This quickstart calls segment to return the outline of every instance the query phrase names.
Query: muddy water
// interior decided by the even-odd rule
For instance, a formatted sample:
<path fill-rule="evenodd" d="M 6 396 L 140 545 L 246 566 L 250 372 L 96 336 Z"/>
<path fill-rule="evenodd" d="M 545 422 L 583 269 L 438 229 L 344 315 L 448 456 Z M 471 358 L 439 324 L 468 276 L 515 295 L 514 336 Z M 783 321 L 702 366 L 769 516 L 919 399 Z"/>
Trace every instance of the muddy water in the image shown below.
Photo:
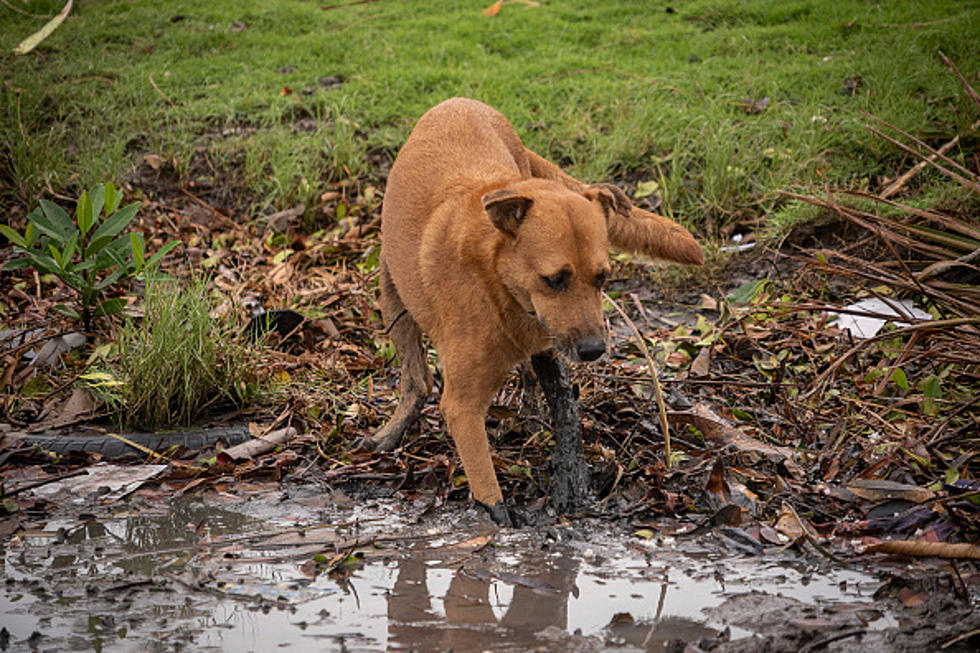
<path fill-rule="evenodd" d="M 870 596 L 880 583 L 857 571 L 830 570 L 791 552 L 753 558 L 727 551 L 711 538 L 653 543 L 612 531 L 603 523 L 499 533 L 474 510 L 438 508 L 430 517 L 405 502 L 375 503 L 354 509 L 290 500 L 231 501 L 215 496 L 157 504 L 138 497 L 106 507 L 67 508 L 36 530 L 21 534 L 5 542 L 3 591 L 0 600 L 0 650 L 90 651 L 457 650 L 662 650 L 669 640 L 738 639 L 761 629 L 766 618 L 833 614 L 868 631 L 893 626 L 895 620 L 875 607 Z M 326 571 L 337 549 L 363 551 L 361 557 Z M 318 571 L 311 560 L 317 552 L 325 553 Z"/>

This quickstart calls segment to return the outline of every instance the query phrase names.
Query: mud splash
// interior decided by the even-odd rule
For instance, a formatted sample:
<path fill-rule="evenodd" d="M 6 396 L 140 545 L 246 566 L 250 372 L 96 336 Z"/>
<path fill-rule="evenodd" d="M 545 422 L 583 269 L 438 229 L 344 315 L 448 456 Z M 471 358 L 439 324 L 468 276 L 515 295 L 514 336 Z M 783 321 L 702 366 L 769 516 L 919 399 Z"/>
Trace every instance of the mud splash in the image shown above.
<path fill-rule="evenodd" d="M 608 524 L 581 524 L 537 530 L 497 532 L 476 510 L 440 508 L 435 518 L 402 502 L 376 502 L 356 508 L 318 505 L 320 501 L 278 498 L 221 503 L 219 492 L 208 497 L 154 505 L 138 496 L 125 503 L 50 520 L 39 530 L 23 532 L 5 544 L 3 593 L 0 599 L 0 650 L 116 651 L 223 650 L 495 650 L 499 651 L 633 649 L 664 652 L 671 642 L 719 644 L 765 632 L 770 621 L 798 619 L 818 632 L 853 627 L 862 634 L 895 626 L 896 620 L 871 599 L 881 582 L 862 572 L 834 570 L 787 552 L 763 560 L 725 552 L 715 540 L 650 542 L 614 531 Z"/>

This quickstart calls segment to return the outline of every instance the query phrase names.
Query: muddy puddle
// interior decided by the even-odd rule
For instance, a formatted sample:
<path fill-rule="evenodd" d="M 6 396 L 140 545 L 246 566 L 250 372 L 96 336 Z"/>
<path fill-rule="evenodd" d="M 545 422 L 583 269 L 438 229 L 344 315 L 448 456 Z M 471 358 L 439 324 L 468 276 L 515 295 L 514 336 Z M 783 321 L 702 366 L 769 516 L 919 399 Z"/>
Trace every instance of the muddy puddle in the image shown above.
<path fill-rule="evenodd" d="M 720 544 L 713 534 L 687 539 L 645 540 L 601 522 L 499 532 L 475 509 L 442 506 L 433 510 L 405 501 L 333 503 L 323 496 L 242 498 L 211 491 L 200 497 L 165 501 L 138 494 L 108 506 L 63 504 L 63 514 L 5 541 L 0 650 L 63 651 L 137 651 L 410 650 L 427 651 L 626 650 L 667 651 L 671 641 L 714 644 L 766 634 L 772 626 L 794 620 L 818 639 L 829 632 L 846 635 L 819 650 L 853 650 L 854 637 L 894 628 L 897 620 L 871 596 L 882 583 L 871 574 L 837 567 L 790 550 L 756 557 Z"/>

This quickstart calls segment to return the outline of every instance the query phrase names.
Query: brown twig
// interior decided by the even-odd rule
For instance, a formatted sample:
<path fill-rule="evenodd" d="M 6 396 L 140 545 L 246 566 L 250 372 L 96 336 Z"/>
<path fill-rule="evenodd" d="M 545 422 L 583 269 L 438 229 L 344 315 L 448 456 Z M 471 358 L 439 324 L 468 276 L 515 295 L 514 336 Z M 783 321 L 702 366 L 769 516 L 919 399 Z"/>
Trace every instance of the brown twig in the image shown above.
<path fill-rule="evenodd" d="M 947 168 L 928 158 L 924 158 L 922 154 L 900 141 L 885 134 L 879 130 L 869 125 L 864 125 L 869 131 L 890 142 L 900 148 L 920 158 L 927 163 L 969 188 L 980 193 L 980 184 L 973 180 L 967 178 Z M 974 174 L 964 168 L 944 155 L 941 154 L 913 137 L 909 136 L 913 140 L 929 151 L 933 153 L 939 158 L 950 163 L 955 167 L 965 170 L 970 175 Z M 894 128 L 904 134 L 906 133 Z"/>
<path fill-rule="evenodd" d="M 842 217 L 873 233 L 882 234 L 876 230 L 876 226 L 868 220 L 874 220 L 890 226 L 901 227 L 901 225 L 887 218 L 849 207 L 841 206 L 837 203 L 812 196 L 806 196 L 786 191 L 778 191 L 780 194 L 835 211 Z M 920 242 L 890 230 L 884 233 L 891 235 L 902 246 L 918 249 L 924 253 L 943 258 L 953 258 L 956 254 L 937 246 Z"/>
<path fill-rule="evenodd" d="M 890 184 L 880 195 L 881 199 L 886 199 L 897 193 L 900 190 L 919 172 L 937 158 L 947 152 L 960 141 L 961 134 L 957 134 L 954 138 L 944 144 L 938 149 L 936 154 L 932 154 L 926 160 L 922 160 Z M 980 125 L 980 121 L 976 121 L 969 129 L 976 130 Z"/>
<path fill-rule="evenodd" d="M 940 649 L 946 649 L 955 644 L 972 638 L 980 633 L 980 628 L 976 628 L 968 632 L 963 633 L 947 641 L 941 645 Z"/>
<path fill-rule="evenodd" d="M 169 103 L 171 107 L 176 108 L 177 106 L 167 95 L 166 96 L 153 79 L 152 74 L 148 74 L 149 81 L 158 94 L 168 103 Z"/>
<path fill-rule="evenodd" d="M 980 247 L 972 252 L 950 261 L 940 261 L 931 265 L 919 272 L 915 276 L 918 281 L 925 281 L 932 277 L 936 276 L 956 267 L 962 265 L 969 267 L 973 267 L 971 264 L 976 261 L 980 260 Z"/>
<path fill-rule="evenodd" d="M 672 468 L 672 460 L 669 428 L 664 400 L 658 374 L 654 362 L 644 339 L 635 324 L 618 304 L 603 291 L 603 296 L 616 310 L 624 319 L 633 332 L 650 369 L 656 401 L 658 406 L 665 447 L 665 467 Z"/>
<path fill-rule="evenodd" d="M 853 190 L 843 189 L 833 189 L 835 192 L 869 200 L 878 203 L 883 203 L 905 212 L 939 224 L 954 231 L 975 239 L 980 239 L 980 228 L 952 218 L 940 212 L 915 207 L 890 200 L 871 194 Z"/>
<path fill-rule="evenodd" d="M 866 111 L 861 110 L 862 113 L 885 126 L 891 128 L 904 136 L 923 149 L 931 153 L 970 177 L 977 178 L 977 174 L 950 158 L 939 152 L 917 137 L 886 121 Z M 920 153 L 916 153 L 912 150 L 908 150 L 920 157 L 924 156 Z M 867 128 L 874 129 L 866 125 Z M 878 132 L 883 137 L 885 135 Z"/>
<path fill-rule="evenodd" d="M 4 497 L 11 497 L 26 491 L 38 488 L 65 479 L 89 474 L 85 468 L 72 472 L 35 482 L 30 483 L 2 493 Z"/>
<path fill-rule="evenodd" d="M 15 12 L 27 17 L 39 19 L 50 19 L 55 16 L 51 14 L 46 14 L 42 15 L 38 14 L 32 14 L 21 9 L 11 4 L 6 0 L 0 0 L 1 3 L 7 7 Z"/>
<path fill-rule="evenodd" d="M 769 381 L 761 382 L 746 381 L 730 379 L 711 379 L 689 378 L 672 378 L 662 379 L 662 383 L 669 383 L 717 386 L 726 386 L 750 388 L 772 388 L 775 384 Z M 628 381 L 634 381 L 638 379 L 622 375 L 603 375 L 604 378 L 609 378 Z M 775 386 L 788 388 L 797 387 L 798 383 L 786 382 L 776 383 Z"/>
<path fill-rule="evenodd" d="M 924 322 L 888 332 L 882 333 L 857 343 L 836 360 L 813 381 L 811 389 L 801 395 L 801 399 L 810 397 L 820 389 L 830 375 L 834 373 L 839 367 L 855 354 L 871 344 L 880 340 L 897 337 L 922 329 L 938 329 L 965 324 L 980 324 L 980 316 L 959 318 L 945 320 L 937 320 Z"/>
<path fill-rule="evenodd" d="M 226 215 L 197 196 L 183 188 L 178 188 L 181 192 L 203 207 L 210 211 L 214 215 L 227 225 L 234 228 L 239 226 Z"/>
<path fill-rule="evenodd" d="M 321 10 L 325 11 L 344 8 L 354 6 L 368 4 L 381 1 L 382 0 L 353 0 L 355 1 L 339 4 L 329 5 L 325 5 L 320 7 Z"/>
<path fill-rule="evenodd" d="M 852 637 L 863 635 L 867 630 L 862 627 L 855 627 L 825 636 L 811 642 L 800 649 L 800 653 L 809 653 L 820 649 L 833 642 Z"/>
<path fill-rule="evenodd" d="M 837 257 L 848 263 L 847 268 L 831 264 L 821 264 L 819 265 L 845 277 L 858 277 L 879 283 L 883 283 L 893 286 L 897 289 L 915 292 L 920 290 L 919 286 L 864 259 L 849 256 L 840 252 L 828 252 L 824 252 Z M 969 301 L 961 296 L 957 297 L 944 292 L 941 284 L 933 282 L 923 286 L 926 290 L 925 296 L 935 301 L 944 303 L 953 312 L 959 314 L 963 317 L 969 317 L 980 313 L 976 304 Z"/>
<path fill-rule="evenodd" d="M 942 434 L 953 420 L 961 413 L 970 408 L 980 400 L 980 395 L 975 395 L 962 402 L 960 406 L 951 413 L 941 422 L 932 428 L 923 438 L 928 446 L 934 445 L 940 438 Z"/>
<path fill-rule="evenodd" d="M 896 28 L 919 28 L 932 26 L 957 21 L 958 17 L 948 17 L 948 18 L 926 21 L 920 21 L 908 23 L 878 23 L 867 25 L 869 27 L 895 29 Z"/>
<path fill-rule="evenodd" d="M 937 51 L 940 57 L 943 61 L 954 73 L 964 87 L 967 93 L 980 108 L 980 96 L 962 75 L 953 62 L 941 51 Z"/>

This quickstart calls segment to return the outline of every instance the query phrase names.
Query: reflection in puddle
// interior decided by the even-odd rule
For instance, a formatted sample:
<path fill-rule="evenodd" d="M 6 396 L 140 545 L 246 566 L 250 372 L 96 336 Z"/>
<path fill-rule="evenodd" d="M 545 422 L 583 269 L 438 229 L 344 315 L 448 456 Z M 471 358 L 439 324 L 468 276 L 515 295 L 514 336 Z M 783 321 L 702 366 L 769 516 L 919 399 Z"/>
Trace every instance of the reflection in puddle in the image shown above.
<path fill-rule="evenodd" d="M 693 550 L 683 552 L 670 547 L 649 548 L 629 538 L 594 537 L 589 541 L 554 542 L 528 532 L 497 534 L 494 545 L 473 554 L 451 546 L 486 526 L 471 516 L 458 518 L 452 531 L 435 533 L 392 521 L 390 507 L 375 506 L 375 521 L 359 528 L 360 535 L 395 531 L 410 533 L 392 548 L 367 552 L 364 562 L 345 575 L 309 574 L 308 563 L 315 550 L 334 552 L 327 546 L 286 546 L 260 546 L 244 537 L 296 525 L 254 515 L 275 514 L 274 510 L 235 511 L 184 501 L 154 515 L 139 510 L 86 521 L 50 521 L 43 531 L 10 539 L 4 552 L 4 589 L 0 601 L 0 621 L 8 634 L 10 649 L 160 651 L 186 646 L 198 650 L 250 650 L 343 648 L 347 650 L 526 650 L 533 648 L 569 650 L 627 647 L 660 652 L 668 640 L 698 641 L 730 628 L 733 637 L 751 634 L 719 613 L 705 613 L 734 596 L 755 590 L 816 606 L 866 600 L 876 585 L 870 577 L 852 571 L 818 574 L 798 561 L 778 563 Z M 218 550 L 201 544 L 204 530 L 212 538 L 234 538 L 235 542 Z M 312 511 L 298 516 L 311 523 L 324 517 Z M 893 624 L 887 617 L 872 621 L 871 628 Z M 8 648 L 0 632 L 0 651 Z"/>

